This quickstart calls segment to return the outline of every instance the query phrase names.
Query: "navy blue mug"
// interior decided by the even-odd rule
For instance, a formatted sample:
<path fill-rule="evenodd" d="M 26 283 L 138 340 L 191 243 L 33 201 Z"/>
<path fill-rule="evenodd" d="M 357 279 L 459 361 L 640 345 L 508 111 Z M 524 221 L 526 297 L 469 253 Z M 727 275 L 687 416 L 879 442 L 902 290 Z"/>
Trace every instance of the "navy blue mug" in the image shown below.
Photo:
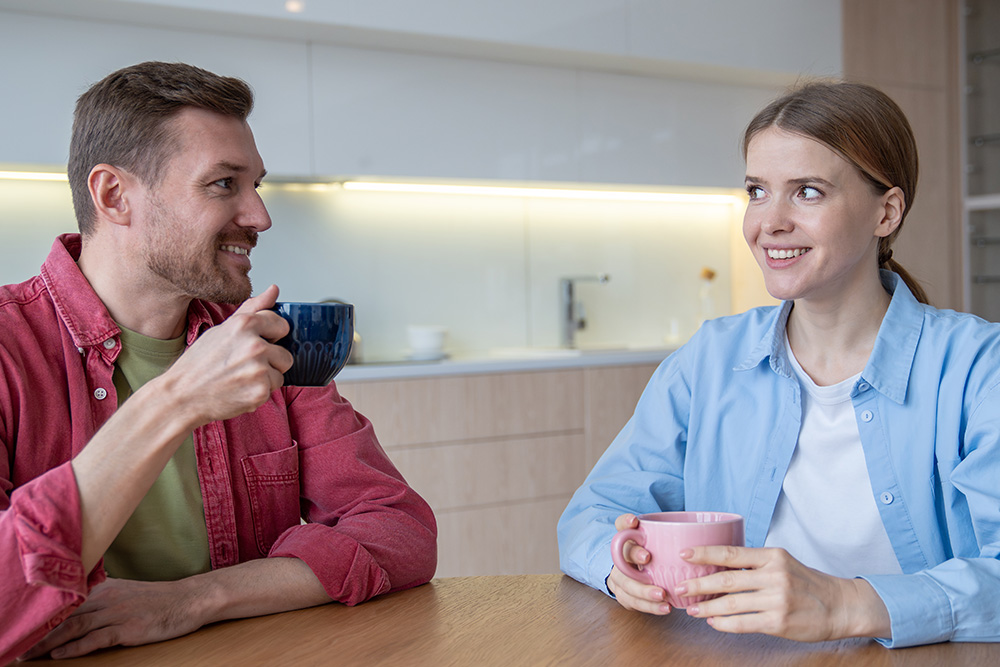
<path fill-rule="evenodd" d="M 289 335 L 275 342 L 289 350 L 294 359 L 293 365 L 284 375 L 284 384 L 296 386 L 324 386 L 329 384 L 346 363 L 350 355 L 354 330 L 354 306 L 349 304 L 328 303 L 277 302 L 273 309 L 289 323 Z"/>

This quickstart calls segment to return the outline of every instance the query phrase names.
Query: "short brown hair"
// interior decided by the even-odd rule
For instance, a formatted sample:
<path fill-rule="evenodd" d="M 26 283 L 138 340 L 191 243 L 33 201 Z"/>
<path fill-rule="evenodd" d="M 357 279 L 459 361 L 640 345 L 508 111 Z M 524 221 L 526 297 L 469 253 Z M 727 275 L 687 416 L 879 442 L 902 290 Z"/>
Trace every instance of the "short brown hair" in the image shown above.
<path fill-rule="evenodd" d="M 77 100 L 69 152 L 68 173 L 79 230 L 86 236 L 93 232 L 95 213 L 88 186 L 89 173 L 96 164 L 105 163 L 124 169 L 135 175 L 146 186 L 156 186 L 176 144 L 167 124 L 183 107 L 195 107 L 246 120 L 253 108 L 253 92 L 247 83 L 237 78 L 220 76 L 200 68 L 182 63 L 167 63 L 150 61 L 118 70 L 92 86 Z"/>
<path fill-rule="evenodd" d="M 760 132 L 772 126 L 819 141 L 851 163 L 877 192 L 883 193 L 895 186 L 903 191 L 905 203 L 903 219 L 910 210 L 915 196 L 919 170 L 916 142 L 908 120 L 898 105 L 883 92 L 869 85 L 847 82 L 813 82 L 796 89 L 769 104 L 750 122 L 744 134 L 742 148 L 745 159 L 750 141 Z M 924 303 L 928 302 L 925 292 L 902 266 L 892 258 L 891 245 L 902 229 L 902 222 L 890 235 L 879 240 L 878 263 L 900 275 L 916 298 Z"/>

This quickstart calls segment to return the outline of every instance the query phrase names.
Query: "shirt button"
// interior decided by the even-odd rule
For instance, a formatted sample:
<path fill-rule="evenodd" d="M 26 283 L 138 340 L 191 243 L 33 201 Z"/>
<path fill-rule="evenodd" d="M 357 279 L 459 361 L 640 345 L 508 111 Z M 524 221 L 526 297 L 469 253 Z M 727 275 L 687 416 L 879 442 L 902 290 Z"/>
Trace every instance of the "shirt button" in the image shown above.
<path fill-rule="evenodd" d="M 880 493 L 879 499 L 883 504 L 888 505 L 892 503 L 894 499 L 893 494 L 887 491 Z"/>
<path fill-rule="evenodd" d="M 81 355 L 84 354 L 85 351 L 83 347 L 77 347 L 78 351 Z"/>
<path fill-rule="evenodd" d="M 107 349 L 113 349 L 116 345 L 116 341 L 113 339 L 106 339 L 108 340 L 104 341 L 103 346 Z"/>
<path fill-rule="evenodd" d="M 873 418 L 873 414 L 870 410 L 866 410 L 861 413 L 861 417 L 862 421 L 866 422 L 870 422 Z"/>
<path fill-rule="evenodd" d="M 94 397 L 98 400 L 104 400 L 107 396 L 107 392 L 104 388 L 98 387 L 94 392 Z"/>
<path fill-rule="evenodd" d="M 870 386 L 868 383 L 863 382 L 859 384 L 857 388 L 859 392 L 863 392 L 867 390 Z"/>

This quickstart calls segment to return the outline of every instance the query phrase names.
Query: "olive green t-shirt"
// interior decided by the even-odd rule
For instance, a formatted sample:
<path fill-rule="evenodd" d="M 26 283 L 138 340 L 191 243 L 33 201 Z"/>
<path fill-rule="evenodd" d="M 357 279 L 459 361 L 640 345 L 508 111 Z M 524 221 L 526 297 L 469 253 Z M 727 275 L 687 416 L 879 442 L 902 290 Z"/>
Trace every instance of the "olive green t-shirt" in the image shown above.
<path fill-rule="evenodd" d="M 151 581 L 175 580 L 211 570 L 203 503 L 192 436 L 190 433 L 186 440 L 176 452 L 105 554 L 104 565 L 109 577 Z M 117 359 L 113 379 L 120 407 L 130 395 L 148 381 L 162 374 L 184 351 L 185 336 L 170 340 L 154 339 L 120 327 L 122 348 Z"/>

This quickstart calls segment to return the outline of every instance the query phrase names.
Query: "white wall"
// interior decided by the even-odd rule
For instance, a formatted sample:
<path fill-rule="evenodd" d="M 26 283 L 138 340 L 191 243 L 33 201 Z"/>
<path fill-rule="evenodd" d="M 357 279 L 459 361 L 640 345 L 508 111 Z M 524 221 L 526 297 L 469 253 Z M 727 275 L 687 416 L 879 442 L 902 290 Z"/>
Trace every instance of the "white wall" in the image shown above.
<path fill-rule="evenodd" d="M 730 235 L 736 233 L 740 212 L 729 205 L 688 205 L 617 202 L 572 202 L 483 197 L 307 191 L 274 185 L 261 189 L 274 224 L 252 254 L 252 278 L 257 291 L 273 282 L 280 286 L 283 300 L 308 301 L 336 298 L 354 303 L 366 360 L 402 358 L 407 353 L 406 324 L 442 324 L 449 328 L 448 350 L 455 354 L 483 354 L 494 348 L 559 345 L 558 278 L 608 272 L 612 280 L 604 285 L 581 283 L 577 294 L 586 306 L 589 326 L 577 336 L 581 346 L 622 345 L 661 346 L 674 327 L 684 339 L 693 332 L 698 320 L 698 274 L 703 265 L 718 271 L 716 301 L 720 314 L 730 311 Z M 56 234 L 74 230 L 68 184 L 0 181 L 0 284 L 22 281 L 37 273 Z"/>

